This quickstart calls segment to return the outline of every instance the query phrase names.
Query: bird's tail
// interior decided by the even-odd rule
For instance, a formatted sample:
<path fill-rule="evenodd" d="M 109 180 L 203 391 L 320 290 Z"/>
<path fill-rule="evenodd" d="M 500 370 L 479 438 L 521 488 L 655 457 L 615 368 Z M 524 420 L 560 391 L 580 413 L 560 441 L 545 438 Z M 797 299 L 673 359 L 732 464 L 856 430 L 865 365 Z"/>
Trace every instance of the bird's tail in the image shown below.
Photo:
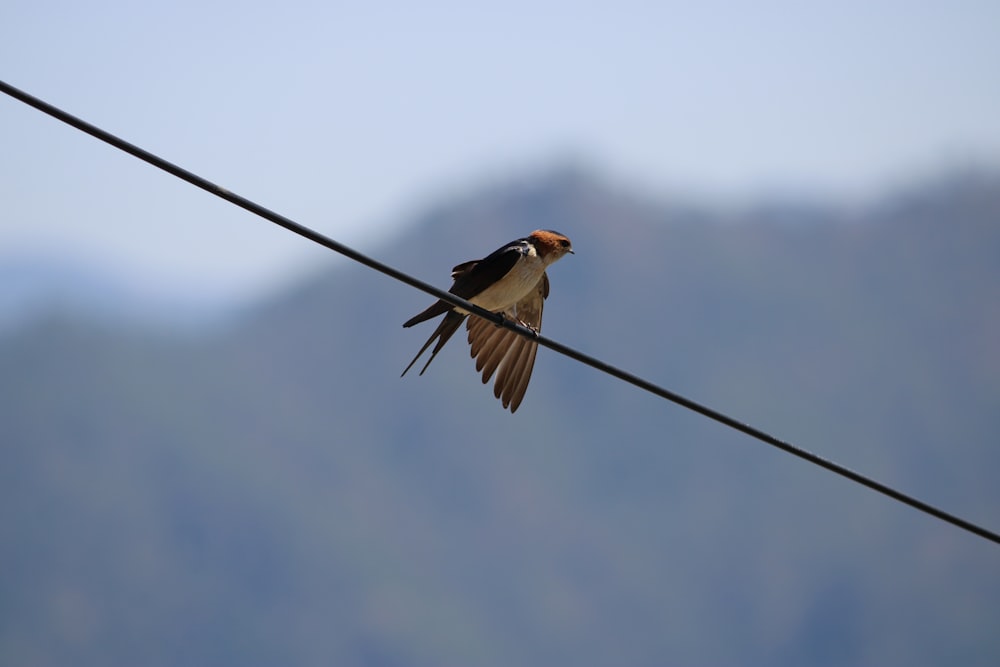
<path fill-rule="evenodd" d="M 452 309 L 454 307 L 443 300 L 439 300 L 425 310 L 406 321 L 403 325 L 404 328 L 408 328 L 420 323 L 436 317 Z"/>
<path fill-rule="evenodd" d="M 422 375 L 433 359 L 459 327 L 467 316 L 451 310 L 445 317 L 417 354 L 403 372 L 400 377 L 405 375 L 419 358 L 436 339 L 437 342 L 433 349 L 430 357 L 419 373 Z"/>

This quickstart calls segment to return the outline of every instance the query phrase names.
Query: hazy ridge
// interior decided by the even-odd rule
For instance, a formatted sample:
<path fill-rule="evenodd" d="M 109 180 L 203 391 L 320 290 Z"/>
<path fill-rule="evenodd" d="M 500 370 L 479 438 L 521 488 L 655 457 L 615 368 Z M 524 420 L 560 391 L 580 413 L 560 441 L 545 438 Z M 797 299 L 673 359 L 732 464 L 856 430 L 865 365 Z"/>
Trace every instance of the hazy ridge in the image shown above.
<path fill-rule="evenodd" d="M 404 331 L 399 324 L 429 302 L 423 295 L 356 266 L 340 263 L 327 274 L 259 307 L 226 328 L 197 335 L 102 325 L 70 316 L 49 316 L 0 335 L 0 421 L 5 457 L 0 495 L 6 535 L 0 546 L 0 661 L 6 664 L 295 664 L 422 665 L 459 664 L 995 664 L 1000 654 L 1000 561 L 996 547 L 543 350 L 523 407 L 512 418 L 480 383 L 457 337 L 422 378 L 397 376 L 432 328 Z M 446 287 L 449 267 L 541 226 L 570 235 L 578 254 L 553 267 L 545 333 L 988 526 L 1000 529 L 1000 177 L 983 172 L 923 183 L 862 208 L 777 204 L 726 212 L 689 202 L 651 201 L 572 171 L 498 185 L 428 210 L 378 256 Z"/>

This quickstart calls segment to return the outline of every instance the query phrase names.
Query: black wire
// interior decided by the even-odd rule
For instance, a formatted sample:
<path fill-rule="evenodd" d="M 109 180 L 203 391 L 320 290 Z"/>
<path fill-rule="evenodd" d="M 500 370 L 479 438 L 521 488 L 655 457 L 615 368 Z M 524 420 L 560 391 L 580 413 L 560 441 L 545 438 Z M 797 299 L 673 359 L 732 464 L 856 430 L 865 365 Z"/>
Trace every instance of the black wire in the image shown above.
<path fill-rule="evenodd" d="M 63 122 L 248 211 L 375 270 L 532 340 L 541 345 L 752 437 L 846 478 L 923 512 L 1000 545 L 1000 535 L 906 494 L 866 476 L 794 445 L 618 368 L 545 337 L 500 315 L 483 309 L 463 299 L 365 255 L 232 192 L 109 133 L 0 80 L 1 91 Z"/>

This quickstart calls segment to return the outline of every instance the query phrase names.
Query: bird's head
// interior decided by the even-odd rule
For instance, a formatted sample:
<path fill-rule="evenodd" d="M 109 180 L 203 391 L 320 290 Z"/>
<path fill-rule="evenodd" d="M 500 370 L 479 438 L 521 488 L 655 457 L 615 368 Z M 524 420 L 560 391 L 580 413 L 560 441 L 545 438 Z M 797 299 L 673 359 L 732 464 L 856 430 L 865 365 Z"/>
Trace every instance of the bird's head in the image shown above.
<path fill-rule="evenodd" d="M 546 265 L 550 265 L 565 255 L 574 253 L 570 240 L 565 236 L 557 232 L 549 230 L 536 230 L 530 234 L 529 238 L 536 250 L 538 256 L 542 258 Z"/>

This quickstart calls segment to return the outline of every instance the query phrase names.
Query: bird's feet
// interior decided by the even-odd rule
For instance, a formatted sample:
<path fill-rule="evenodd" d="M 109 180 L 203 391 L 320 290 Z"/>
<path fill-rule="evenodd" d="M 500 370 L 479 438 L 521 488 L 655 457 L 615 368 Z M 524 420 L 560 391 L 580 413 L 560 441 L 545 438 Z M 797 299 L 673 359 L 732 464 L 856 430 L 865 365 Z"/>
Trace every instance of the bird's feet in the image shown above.
<path fill-rule="evenodd" d="M 518 323 L 525 328 L 531 331 L 533 335 L 537 338 L 540 334 L 540 330 L 534 326 L 523 321 L 519 319 Z"/>

